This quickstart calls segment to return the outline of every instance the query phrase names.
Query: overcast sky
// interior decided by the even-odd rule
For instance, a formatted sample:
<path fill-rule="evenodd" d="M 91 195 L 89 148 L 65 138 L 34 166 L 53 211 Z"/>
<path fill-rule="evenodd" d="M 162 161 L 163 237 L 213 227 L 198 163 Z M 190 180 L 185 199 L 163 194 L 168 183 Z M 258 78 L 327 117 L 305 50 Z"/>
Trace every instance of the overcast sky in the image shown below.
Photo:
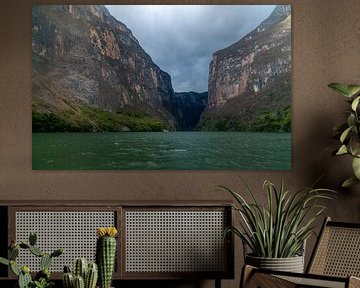
<path fill-rule="evenodd" d="M 214 52 L 235 43 L 266 19 L 275 7 L 274 5 L 106 5 L 108 9 L 113 16 L 128 27 L 143 48 L 160 68 L 170 74 L 173 87 L 176 92 L 192 91 L 201 92 L 207 91 L 209 66 Z"/>

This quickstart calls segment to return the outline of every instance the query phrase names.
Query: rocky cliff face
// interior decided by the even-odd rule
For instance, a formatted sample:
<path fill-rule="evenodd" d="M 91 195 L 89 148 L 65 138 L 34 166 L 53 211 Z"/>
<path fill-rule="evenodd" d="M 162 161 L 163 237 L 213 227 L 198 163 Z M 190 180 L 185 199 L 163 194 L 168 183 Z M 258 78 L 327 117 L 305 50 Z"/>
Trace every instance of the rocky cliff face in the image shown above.
<path fill-rule="evenodd" d="M 208 94 L 207 92 L 200 93 L 194 92 L 182 92 L 178 93 L 174 93 L 172 100 L 172 114 L 174 115 L 177 126 L 177 130 L 190 131 L 194 129 L 197 125 L 200 119 L 200 117 L 205 108 L 207 104 Z"/>
<path fill-rule="evenodd" d="M 209 97 L 208 104 L 200 125 L 209 129 L 221 118 L 236 118 L 240 125 L 246 125 L 263 113 L 275 110 L 282 110 L 289 106 L 291 90 L 290 84 L 291 76 L 291 16 L 290 5 L 278 5 L 267 19 L 261 23 L 258 27 L 236 43 L 222 50 L 215 52 L 209 70 Z"/>
<path fill-rule="evenodd" d="M 114 113 L 123 109 L 132 110 L 145 115 L 159 119 L 170 127 L 174 127 L 174 120 L 171 114 L 171 97 L 173 93 L 170 76 L 155 65 L 150 57 L 141 47 L 136 39 L 125 25 L 113 18 L 104 6 L 90 5 L 42 5 L 33 7 L 32 16 L 33 83 L 33 111 L 40 113 L 54 113 L 65 116 L 79 113 L 79 105 L 100 108 Z"/>

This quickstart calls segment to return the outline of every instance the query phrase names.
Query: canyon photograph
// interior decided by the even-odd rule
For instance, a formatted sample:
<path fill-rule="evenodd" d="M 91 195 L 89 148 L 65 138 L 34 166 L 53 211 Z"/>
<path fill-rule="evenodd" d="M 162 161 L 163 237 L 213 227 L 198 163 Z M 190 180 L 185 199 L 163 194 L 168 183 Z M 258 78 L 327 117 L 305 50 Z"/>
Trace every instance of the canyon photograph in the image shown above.
<path fill-rule="evenodd" d="M 291 5 L 32 5 L 32 170 L 291 170 Z"/>

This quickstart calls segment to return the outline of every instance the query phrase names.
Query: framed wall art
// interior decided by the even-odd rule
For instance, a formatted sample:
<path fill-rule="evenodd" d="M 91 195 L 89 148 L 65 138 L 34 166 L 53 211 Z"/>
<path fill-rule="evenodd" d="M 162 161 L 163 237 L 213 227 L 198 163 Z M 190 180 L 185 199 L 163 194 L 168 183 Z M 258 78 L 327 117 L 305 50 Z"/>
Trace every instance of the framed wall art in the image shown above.
<path fill-rule="evenodd" d="M 39 5 L 33 5 L 32 13 L 32 169 L 39 170 L 286 170 L 291 169 L 291 5 Z"/>

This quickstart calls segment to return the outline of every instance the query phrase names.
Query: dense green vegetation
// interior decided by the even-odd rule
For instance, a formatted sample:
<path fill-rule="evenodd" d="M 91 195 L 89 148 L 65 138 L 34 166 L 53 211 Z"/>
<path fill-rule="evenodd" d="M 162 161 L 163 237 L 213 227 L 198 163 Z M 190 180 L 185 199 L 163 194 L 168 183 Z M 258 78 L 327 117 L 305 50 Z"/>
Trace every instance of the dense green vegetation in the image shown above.
<path fill-rule="evenodd" d="M 34 108 L 32 115 L 32 126 L 33 132 L 79 132 L 128 131 L 134 131 L 138 132 L 149 131 L 161 131 L 170 129 L 162 121 L 147 114 L 138 112 L 134 113 L 127 111 L 119 111 L 115 113 L 98 108 L 84 105 L 80 105 L 74 109 L 63 111 L 56 113 L 45 113 L 38 112 Z"/>
<path fill-rule="evenodd" d="M 199 130 L 208 131 L 241 131 L 264 132 L 291 132 L 291 110 L 289 106 L 279 111 L 271 111 L 265 112 L 261 114 L 256 118 L 250 122 L 244 123 L 242 119 L 236 116 L 230 116 L 230 115 L 218 117 L 211 117 L 203 119 L 200 127 L 198 127 Z"/>
<path fill-rule="evenodd" d="M 291 130 L 291 111 L 290 107 L 286 107 L 283 111 L 268 112 L 261 115 L 253 121 L 250 125 L 250 131 L 273 132 L 290 132 Z"/>

